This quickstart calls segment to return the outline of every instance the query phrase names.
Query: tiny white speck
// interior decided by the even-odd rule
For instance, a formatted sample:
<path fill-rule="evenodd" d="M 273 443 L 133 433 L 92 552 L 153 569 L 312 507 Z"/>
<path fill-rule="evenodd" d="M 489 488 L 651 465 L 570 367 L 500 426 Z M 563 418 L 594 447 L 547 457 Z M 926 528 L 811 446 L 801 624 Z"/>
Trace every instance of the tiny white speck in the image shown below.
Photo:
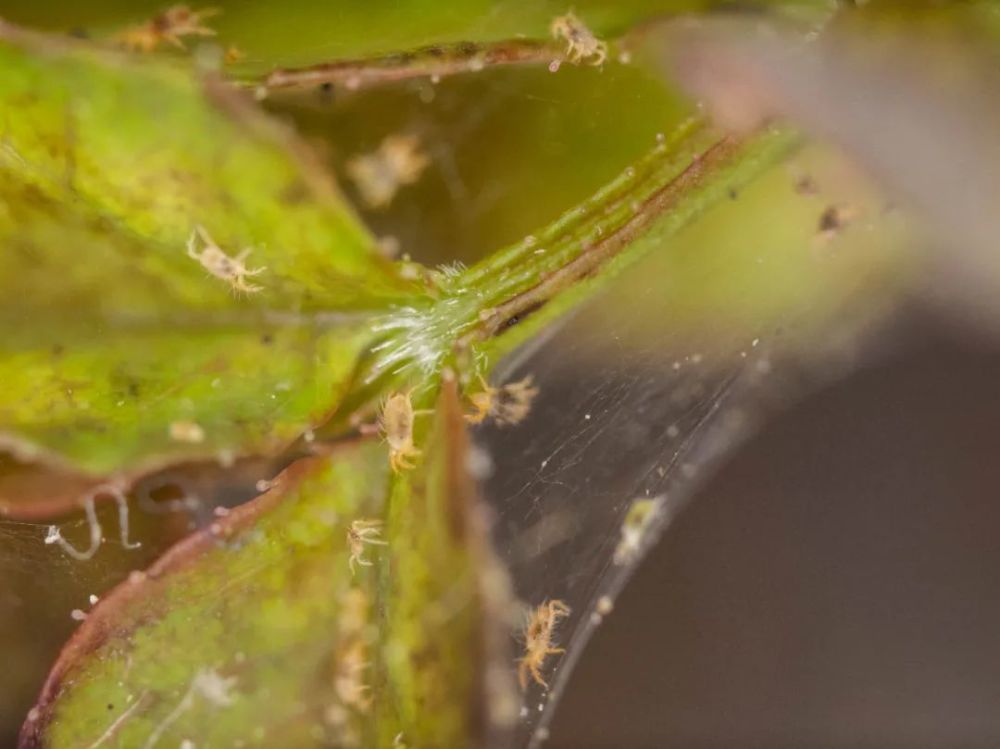
<path fill-rule="evenodd" d="M 752 347 L 756 347 L 759 343 L 760 338 L 754 338 L 752 342 Z"/>
<path fill-rule="evenodd" d="M 584 415 L 585 420 L 590 420 L 591 418 L 591 414 L 588 413 Z"/>
<path fill-rule="evenodd" d="M 93 594 L 91 594 L 88 599 L 91 606 L 95 605 L 99 602 L 99 597 Z"/>
<path fill-rule="evenodd" d="M 71 618 L 76 621 L 84 621 L 87 616 L 85 612 L 79 609 L 73 609 L 70 614 Z"/>

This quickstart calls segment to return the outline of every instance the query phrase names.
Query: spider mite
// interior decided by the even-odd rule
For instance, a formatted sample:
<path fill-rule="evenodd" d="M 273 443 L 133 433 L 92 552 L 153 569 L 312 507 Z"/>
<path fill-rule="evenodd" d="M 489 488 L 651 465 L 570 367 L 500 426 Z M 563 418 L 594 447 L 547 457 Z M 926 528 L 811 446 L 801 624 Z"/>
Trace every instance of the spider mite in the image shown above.
<path fill-rule="evenodd" d="M 355 565 L 370 566 L 373 564 L 364 558 L 365 544 L 372 545 L 387 545 L 387 542 L 380 539 L 382 521 L 371 519 L 359 519 L 353 521 L 347 533 L 347 541 L 350 552 L 349 563 L 350 573 L 355 574 Z"/>
<path fill-rule="evenodd" d="M 234 257 L 230 257 L 222 250 L 203 227 L 197 226 L 187 242 L 187 255 L 196 260 L 213 276 L 229 283 L 233 290 L 254 293 L 260 291 L 263 287 L 246 282 L 246 279 L 264 272 L 266 268 L 262 267 L 251 270 L 246 267 L 245 261 L 253 249 L 247 248 Z M 196 248 L 199 237 L 204 247 L 199 252 Z"/>
<path fill-rule="evenodd" d="M 164 41 L 180 49 L 186 49 L 181 37 L 187 36 L 212 37 L 216 32 L 203 24 L 204 20 L 219 13 L 219 10 L 210 8 L 195 11 L 186 5 L 175 5 L 157 15 L 147 22 L 121 32 L 118 36 L 119 41 L 130 50 L 147 53 L 156 50 Z"/>
<path fill-rule="evenodd" d="M 566 57 L 572 62 L 577 64 L 584 62 L 597 66 L 603 64 L 607 57 L 607 43 L 596 38 L 589 28 L 571 11 L 564 15 L 557 17 L 551 22 L 550 31 L 554 38 L 566 40 L 567 46 Z"/>
<path fill-rule="evenodd" d="M 532 403 L 539 391 L 533 384 L 533 377 L 529 375 L 519 381 L 506 384 L 498 388 L 491 387 L 480 375 L 481 391 L 467 397 L 474 411 L 464 416 L 469 423 L 478 424 L 491 418 L 499 425 L 503 426 L 519 424 L 529 414 Z"/>
<path fill-rule="evenodd" d="M 180 420 L 169 423 L 168 433 L 171 440 L 184 443 L 197 444 L 203 442 L 205 438 L 205 433 L 203 428 L 196 422 L 189 420 Z"/>
<path fill-rule="evenodd" d="M 524 631 L 525 655 L 518 659 L 518 678 L 522 690 L 527 688 L 529 675 L 537 684 L 547 688 L 548 684 L 541 675 L 541 670 L 548 655 L 565 653 L 565 649 L 554 647 L 554 631 L 559 620 L 569 615 L 570 609 L 562 600 L 549 600 L 544 602 L 530 612 Z"/>
<path fill-rule="evenodd" d="M 364 674 L 371 664 L 368 639 L 370 599 L 361 589 L 353 588 L 346 591 L 340 598 L 340 614 L 338 620 L 338 642 L 333 663 L 333 685 L 337 700 L 326 709 L 324 717 L 328 724 L 338 730 L 341 745 L 352 745 L 356 742 L 346 740 L 355 732 L 351 712 L 366 714 L 371 705 L 370 686 L 365 683 Z"/>
<path fill-rule="evenodd" d="M 356 186 L 365 204 L 371 209 L 382 209 L 390 204 L 398 190 L 403 186 L 415 183 L 431 161 L 421 148 L 419 139 L 416 135 L 394 134 L 386 137 L 375 152 L 354 157 L 346 165 L 346 172 Z"/>
<path fill-rule="evenodd" d="M 393 471 L 408 470 L 414 467 L 412 460 L 420 456 L 421 451 L 413 445 L 413 430 L 415 416 L 433 413 L 429 410 L 414 411 L 410 397 L 410 391 L 390 394 L 383 404 L 378 417 L 378 429 L 390 447 L 389 461 Z"/>

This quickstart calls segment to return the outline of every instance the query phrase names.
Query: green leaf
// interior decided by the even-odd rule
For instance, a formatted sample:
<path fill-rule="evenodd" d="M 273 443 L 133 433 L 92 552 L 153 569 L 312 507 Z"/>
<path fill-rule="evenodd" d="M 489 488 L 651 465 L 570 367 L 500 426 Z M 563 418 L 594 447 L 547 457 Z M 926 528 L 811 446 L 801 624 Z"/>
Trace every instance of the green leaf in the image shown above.
<path fill-rule="evenodd" d="M 200 79 L 185 67 L 116 55 L 0 26 L 0 366 L 0 432 L 20 457 L 57 463 L 93 476 L 140 472 L 174 461 L 198 457 L 228 459 L 241 454 L 278 451 L 333 410 L 368 332 L 370 312 L 414 295 L 414 287 L 375 252 L 373 240 L 297 138 L 216 80 Z M 204 263 L 188 255 L 187 243 L 200 226 L 229 257 L 251 247 L 246 267 L 265 269 L 246 280 L 262 289 L 256 293 L 239 292 L 230 278 L 210 274 Z M 204 249 L 204 238 L 196 235 L 196 255 Z"/>
<path fill-rule="evenodd" d="M 507 644 L 511 608 L 506 575 L 493 556 L 473 481 L 469 474 L 468 440 L 455 381 L 448 375 L 445 380 L 426 448 L 426 459 L 416 470 L 395 475 L 389 501 L 386 528 L 388 565 L 382 569 L 383 644 L 388 692 L 376 715 L 380 746 L 390 746 L 398 725 L 408 747 L 468 747 L 482 745 L 488 736 L 503 732 L 515 720 L 518 707 Z"/>
<path fill-rule="evenodd" d="M 583 0 L 574 3 L 552 0 L 524 3 L 495 3 L 488 0 L 458 0 L 447 3 L 422 0 L 370 4 L 336 3 L 299 3 L 292 8 L 263 0 L 221 0 L 188 4 L 195 10 L 208 6 L 222 11 L 207 22 L 219 34 L 213 39 L 223 46 L 236 45 L 246 56 L 233 68 L 241 73 L 262 74 L 276 65 L 303 65 L 349 57 L 365 57 L 427 45 L 466 41 L 485 42 L 514 38 L 548 39 L 551 20 L 572 8 L 600 35 L 616 35 L 655 16 L 704 12 L 718 6 L 718 0 Z M 96 37 L 105 37 L 145 22 L 172 4 L 158 0 L 103 0 L 82 6 L 60 0 L 42 7 L 27 0 L 8 0 L 4 5 L 5 14 L 23 24 L 62 30 L 79 28 Z M 814 19 L 832 11 L 837 0 L 764 0 L 755 3 L 799 18 Z"/>
<path fill-rule="evenodd" d="M 166 325 L 137 332 L 126 330 L 102 337 L 68 333 L 47 348 L 3 349 L 0 372 L 5 388 L 0 411 L 5 426 L 15 429 L 27 455 L 65 461 L 91 474 L 142 473 L 172 462 L 209 456 L 225 465 L 245 454 L 276 454 L 311 426 L 323 422 L 350 376 L 354 358 L 371 334 L 358 326 L 329 330 L 305 327 L 244 329 L 235 328 L 170 330 Z M 47 453 L 36 452 L 35 445 L 43 445 Z"/>
<path fill-rule="evenodd" d="M 7 205 L 4 235 L 28 226 L 72 219 L 95 240 L 115 235 L 123 245 L 140 245 L 110 251 L 101 259 L 100 280 L 76 271 L 81 254 L 72 247 L 74 236 L 33 248 L 31 265 L 65 277 L 65 287 L 90 289 L 101 282 L 105 315 L 118 307 L 117 289 L 127 281 L 159 286 L 157 301 L 195 309 L 291 308 L 295 310 L 368 309 L 408 288 L 376 253 L 374 243 L 332 183 L 291 131 L 268 118 L 233 90 L 209 77 L 201 81 L 188 67 L 103 52 L 0 26 L 0 109 L 3 113 L 2 130 L 3 199 Z M 247 247 L 254 249 L 246 264 L 267 269 L 253 280 L 263 291 L 235 301 L 226 286 L 186 255 L 185 246 L 197 226 L 203 226 L 230 256 Z M 10 260 L 2 281 L 9 284 L 25 261 Z"/>
<path fill-rule="evenodd" d="M 187 736 L 200 746 L 230 746 L 238 739 L 253 745 L 303 746 L 337 738 L 326 713 L 343 701 L 338 695 L 338 652 L 347 647 L 368 647 L 373 620 L 371 574 L 351 575 L 346 534 L 354 519 L 377 516 L 385 496 L 387 471 L 384 449 L 376 443 L 347 446 L 328 457 L 300 461 L 274 481 L 272 490 L 183 541 L 144 574 L 134 575 L 98 604 L 65 648 L 22 737 L 22 746 L 73 747 L 93 743 L 114 725 L 107 747 L 176 746 Z M 232 705 L 218 694 L 207 694 L 207 674 L 232 680 Z M 349 711 L 345 725 L 335 722 L 340 730 L 359 730 L 361 716 Z M 339 677 L 371 680 L 369 671 Z M 378 549 L 367 548 L 368 559 L 378 556 Z"/>
<path fill-rule="evenodd" d="M 474 746 L 490 729 L 514 718 L 509 659 L 504 652 L 506 579 L 493 565 L 466 465 L 465 429 L 453 383 L 447 383 L 426 449 L 426 459 L 416 470 L 394 476 L 383 546 L 377 531 L 366 538 L 352 564 L 348 532 L 356 521 L 375 529 L 388 489 L 386 446 L 374 441 L 344 445 L 327 457 L 299 461 L 273 482 L 273 489 L 179 544 L 144 574 L 135 575 L 101 601 L 65 648 L 22 735 L 21 747 L 79 747 L 103 739 L 105 747 L 175 746 L 189 737 L 200 747 L 233 746 L 390 746 L 400 733 L 408 746 Z"/>

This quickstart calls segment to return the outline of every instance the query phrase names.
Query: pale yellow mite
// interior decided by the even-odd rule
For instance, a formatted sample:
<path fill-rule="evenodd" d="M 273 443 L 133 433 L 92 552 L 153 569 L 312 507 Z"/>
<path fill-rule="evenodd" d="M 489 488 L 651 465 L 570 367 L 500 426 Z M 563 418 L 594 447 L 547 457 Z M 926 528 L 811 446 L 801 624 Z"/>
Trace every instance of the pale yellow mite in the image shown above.
<path fill-rule="evenodd" d="M 555 629 L 559 621 L 570 614 L 570 609 L 562 600 L 549 600 L 544 602 L 530 612 L 524 631 L 525 647 L 525 655 L 518 660 L 518 677 L 522 690 L 527 688 L 529 675 L 538 685 L 547 688 L 548 684 L 542 676 L 541 670 L 548 655 L 565 653 L 563 648 L 553 647 Z"/>
<path fill-rule="evenodd" d="M 329 702 L 323 712 L 324 721 L 333 732 L 338 747 L 356 747 L 361 745 L 361 716 L 369 711 L 372 703 L 371 690 L 364 677 L 371 664 L 370 653 L 371 628 L 370 623 L 370 602 L 368 597 L 360 588 L 350 588 L 340 598 L 335 654 L 332 660 L 332 681 L 335 698 Z"/>
<path fill-rule="evenodd" d="M 175 5 L 165 10 L 145 23 L 126 30 L 117 35 L 117 39 L 130 50 L 147 53 L 156 50 L 164 41 L 180 49 L 186 49 L 182 37 L 189 36 L 208 37 L 215 36 L 215 31 L 204 24 L 204 20 L 219 13 L 219 9 L 209 8 L 195 11 L 186 5 Z"/>
<path fill-rule="evenodd" d="M 563 39 L 567 44 L 566 58 L 571 62 L 578 64 L 584 62 L 597 66 L 602 65 L 606 59 L 608 53 L 607 44 L 603 41 L 598 39 L 591 31 L 571 10 L 567 14 L 555 18 L 550 25 L 550 32 L 554 38 Z"/>
<path fill-rule="evenodd" d="M 266 268 L 262 267 L 251 270 L 246 267 L 245 262 L 252 250 L 246 248 L 233 258 L 227 255 L 215 242 L 204 227 L 197 226 L 187 242 L 187 255 L 198 262 L 213 276 L 229 283 L 233 290 L 251 293 L 259 292 L 263 287 L 248 283 L 246 279 L 264 272 Z M 203 245 L 200 252 L 197 247 L 199 237 Z"/>
<path fill-rule="evenodd" d="M 193 444 L 198 444 L 204 441 L 205 437 L 204 429 L 196 422 L 188 420 L 180 420 L 170 423 L 168 431 L 170 439 L 177 442 L 181 442 Z"/>
<path fill-rule="evenodd" d="M 502 426 L 519 424 L 530 412 L 533 401 L 539 391 L 533 384 L 533 377 L 529 375 L 521 380 L 498 387 L 491 387 L 481 376 L 479 380 L 483 390 L 467 396 L 473 411 L 464 416 L 469 423 L 478 424 L 489 419 Z"/>
<path fill-rule="evenodd" d="M 661 497 L 636 499 L 632 502 L 621 526 L 621 538 L 615 550 L 613 558 L 614 563 L 618 565 L 630 563 L 639 557 L 648 532 L 654 523 L 660 516 L 664 507 L 665 498 Z"/>
<path fill-rule="evenodd" d="M 413 430 L 415 416 L 429 412 L 425 411 L 414 412 L 409 392 L 398 392 L 389 395 L 382 407 L 378 419 L 378 428 L 390 447 L 389 460 L 393 472 L 414 468 L 413 459 L 420 457 L 421 451 L 413 444 Z"/>
<path fill-rule="evenodd" d="M 415 183 L 430 163 L 430 158 L 423 152 L 418 136 L 405 134 L 396 134 L 385 137 L 376 151 L 354 157 L 347 163 L 346 172 L 357 188 L 363 201 L 370 209 L 381 209 L 387 207 L 392 201 L 399 189 L 403 186 Z"/>
<path fill-rule="evenodd" d="M 387 545 L 387 542 L 380 539 L 382 521 L 371 519 L 360 519 L 352 522 L 347 534 L 348 547 L 350 551 L 349 566 L 351 573 L 355 573 L 355 565 L 366 566 L 372 566 L 372 563 L 364 558 L 365 545 Z"/>

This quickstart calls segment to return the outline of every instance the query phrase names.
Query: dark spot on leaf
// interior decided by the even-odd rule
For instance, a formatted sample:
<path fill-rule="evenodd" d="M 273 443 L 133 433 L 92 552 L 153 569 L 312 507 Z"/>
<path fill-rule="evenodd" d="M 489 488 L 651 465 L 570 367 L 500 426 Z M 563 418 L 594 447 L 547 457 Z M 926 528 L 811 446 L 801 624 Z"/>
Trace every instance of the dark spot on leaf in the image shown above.
<path fill-rule="evenodd" d="M 64 354 L 65 350 L 64 346 L 60 344 L 56 344 L 51 347 L 51 352 L 54 357 L 60 357 Z"/>
<path fill-rule="evenodd" d="M 728 197 L 732 200 L 736 200 L 739 196 L 739 194 L 737 190 L 731 187 L 728 191 Z"/>
<path fill-rule="evenodd" d="M 814 178 L 810 175 L 804 175 L 795 182 L 795 191 L 801 195 L 815 195 L 819 193 L 819 188 Z"/>
<path fill-rule="evenodd" d="M 831 205 L 822 212 L 818 224 L 818 231 L 823 234 L 830 235 L 837 233 L 847 225 L 852 217 L 852 211 L 848 208 L 841 206 Z"/>
<path fill-rule="evenodd" d="M 467 56 L 471 56 L 477 53 L 479 46 L 471 42 L 463 42 L 458 45 L 458 50 L 461 55 Z"/>
<path fill-rule="evenodd" d="M 837 229 L 840 225 L 838 213 L 835 207 L 831 206 L 822 213 L 819 220 L 819 229 L 822 231 L 829 231 Z"/>
<path fill-rule="evenodd" d="M 542 307 L 544 303 L 540 302 L 512 316 L 503 322 L 498 328 L 496 333 L 497 335 L 515 326 Z"/>
<path fill-rule="evenodd" d="M 280 196 L 281 201 L 289 205 L 294 205 L 302 203 L 308 198 L 309 192 L 307 187 L 304 182 L 300 180 L 296 180 L 285 187 Z"/>
<path fill-rule="evenodd" d="M 129 396 L 135 398 L 139 396 L 140 390 L 138 383 L 133 381 L 129 383 L 127 387 Z"/>
<path fill-rule="evenodd" d="M 329 81 L 320 84 L 318 91 L 320 100 L 324 103 L 328 103 L 333 102 L 335 90 L 333 83 Z"/>
<path fill-rule="evenodd" d="M 260 342 L 264 345 L 269 345 L 273 343 L 273 337 L 270 333 L 266 333 L 260 336 Z"/>

